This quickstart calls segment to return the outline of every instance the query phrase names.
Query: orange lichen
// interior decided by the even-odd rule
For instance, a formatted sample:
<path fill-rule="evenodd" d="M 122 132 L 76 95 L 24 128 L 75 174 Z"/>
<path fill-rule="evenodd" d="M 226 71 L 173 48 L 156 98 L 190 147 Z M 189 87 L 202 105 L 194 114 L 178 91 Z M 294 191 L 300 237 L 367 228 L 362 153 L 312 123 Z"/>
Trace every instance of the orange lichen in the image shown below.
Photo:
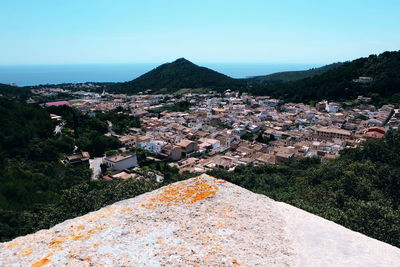
<path fill-rule="evenodd" d="M 131 207 L 123 207 L 125 208 L 121 208 L 121 212 L 129 212 L 133 210 L 133 208 Z"/>
<path fill-rule="evenodd" d="M 6 249 L 12 249 L 20 245 L 20 243 L 16 242 L 14 242 L 6 246 Z"/>
<path fill-rule="evenodd" d="M 62 246 L 61 245 L 66 241 L 61 240 L 57 238 L 56 238 L 51 241 L 50 242 L 48 246 L 48 248 L 53 249 L 57 249 L 55 250 L 62 249 Z"/>
<path fill-rule="evenodd" d="M 233 265 L 238 267 L 241 266 L 237 261 L 235 258 L 232 262 Z"/>
<path fill-rule="evenodd" d="M 51 256 L 52 256 L 52 254 L 48 254 L 46 257 L 32 264 L 31 267 L 39 267 L 44 266 L 51 262 L 52 261 L 48 258 Z"/>
<path fill-rule="evenodd" d="M 83 261 L 90 262 L 91 260 L 91 258 L 89 257 L 87 257 L 83 259 Z"/>
<path fill-rule="evenodd" d="M 215 182 L 220 184 L 228 182 L 226 180 L 220 179 L 215 178 L 215 180 L 214 178 Z"/>
<path fill-rule="evenodd" d="M 85 226 L 83 225 L 79 225 L 77 228 L 77 230 L 84 230 L 85 228 Z"/>
<path fill-rule="evenodd" d="M 165 187 L 160 193 L 153 197 L 149 198 L 146 202 L 142 203 L 142 206 L 151 209 L 153 209 L 159 205 L 162 204 L 169 206 L 174 206 L 178 205 L 191 204 L 204 199 L 211 196 L 215 195 L 219 188 L 216 184 L 208 180 L 194 178 L 177 184 L 171 184 Z"/>
<path fill-rule="evenodd" d="M 83 235 L 74 235 L 72 236 L 72 240 L 76 241 L 79 240 L 86 240 L 90 238 L 90 237 L 89 235 L 85 235 L 81 234 Z"/>
<path fill-rule="evenodd" d="M 46 265 L 51 262 L 51 260 L 47 258 L 43 258 L 45 259 L 42 259 L 38 261 L 31 265 L 33 267 L 40 267 Z"/>
<path fill-rule="evenodd" d="M 98 248 L 100 244 L 98 243 L 94 243 L 96 244 L 92 244 L 93 249 L 94 248 Z"/>
<path fill-rule="evenodd" d="M 100 231 L 108 228 L 106 227 L 95 227 L 91 229 L 86 233 L 91 234 L 92 234 L 98 231 Z"/>
<path fill-rule="evenodd" d="M 85 232 L 81 230 L 84 228 L 80 227 L 77 227 L 78 231 L 75 232 L 70 235 L 70 239 L 76 241 L 83 240 L 87 240 L 91 238 L 93 234 L 97 232 L 98 231 L 103 230 L 108 228 L 106 227 L 95 227 Z"/>
<path fill-rule="evenodd" d="M 18 251 L 18 256 L 21 257 L 25 257 L 30 256 L 33 252 L 31 247 L 27 247 L 29 248 L 22 249 Z"/>

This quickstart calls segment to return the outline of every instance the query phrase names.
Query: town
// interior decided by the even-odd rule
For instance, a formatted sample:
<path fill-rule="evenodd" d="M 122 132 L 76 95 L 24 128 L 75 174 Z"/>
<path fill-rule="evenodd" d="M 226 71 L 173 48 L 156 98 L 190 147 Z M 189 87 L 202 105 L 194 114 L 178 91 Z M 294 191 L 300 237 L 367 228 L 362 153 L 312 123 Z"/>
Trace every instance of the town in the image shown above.
<path fill-rule="evenodd" d="M 263 96 L 257 97 L 227 89 L 223 94 L 214 92 L 196 93 L 189 90 L 180 95 L 156 94 L 127 95 L 123 94 L 96 93 L 88 91 L 71 91 L 55 87 L 32 91 L 37 95 L 45 96 L 69 93 L 74 100 L 66 101 L 47 102 L 43 106 L 69 105 L 90 116 L 95 116 L 97 112 L 106 112 L 120 107 L 132 117 L 140 118 L 141 128 L 130 128 L 128 132 L 123 134 L 114 133 L 111 123 L 107 135 L 117 137 L 122 146 L 120 152 L 133 147 L 142 148 L 152 155 L 152 159 L 158 161 L 168 161 L 170 166 L 178 167 L 180 172 L 190 172 L 201 173 L 217 168 L 232 170 L 241 165 L 281 164 L 307 157 L 316 157 L 323 161 L 338 157 L 340 150 L 356 146 L 368 139 L 381 139 L 389 129 L 397 129 L 400 124 L 400 111 L 392 105 L 383 105 L 379 109 L 369 103 L 371 98 L 360 96 L 349 103 L 339 103 L 323 101 L 311 106 L 300 103 L 285 103 L 281 100 Z M 137 173 L 132 173 L 128 170 L 139 166 L 135 155 L 125 153 L 102 158 L 101 162 L 97 161 L 97 169 L 104 163 L 112 172 L 102 177 L 105 179 L 137 177 Z M 88 161 L 90 156 L 81 154 L 67 156 L 67 162 Z M 183 111 L 175 111 L 170 108 L 184 102 L 188 108 Z M 161 175 L 156 175 L 158 181 L 162 181 Z M 101 172 L 92 167 L 97 175 Z M 60 120 L 59 116 L 52 116 Z"/>

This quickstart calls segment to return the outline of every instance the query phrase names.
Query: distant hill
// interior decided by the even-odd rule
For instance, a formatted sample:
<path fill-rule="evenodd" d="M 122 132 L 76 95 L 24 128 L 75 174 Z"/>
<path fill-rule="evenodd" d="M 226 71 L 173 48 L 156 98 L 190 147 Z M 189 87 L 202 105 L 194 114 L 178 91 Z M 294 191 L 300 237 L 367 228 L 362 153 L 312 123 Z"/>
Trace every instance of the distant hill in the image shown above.
<path fill-rule="evenodd" d="M 374 96 L 376 100 L 387 101 L 393 103 L 400 103 L 400 50 L 393 52 L 385 52 L 379 55 L 370 55 L 369 57 L 361 58 L 345 63 L 326 71 L 321 74 L 295 81 L 271 84 L 250 84 L 246 90 L 251 93 L 257 95 L 268 95 L 289 101 L 302 102 L 325 99 L 334 100 L 340 100 L 351 99 L 359 95 Z M 370 82 L 354 82 L 361 76 L 373 78 Z"/>
<path fill-rule="evenodd" d="M 171 63 L 164 64 L 150 71 L 131 81 L 122 83 L 118 83 L 111 85 L 111 89 L 114 91 L 126 93 L 134 93 L 150 89 L 154 91 L 162 89 L 169 92 L 173 92 L 183 88 L 205 88 L 220 89 L 235 88 L 246 85 L 243 80 L 234 79 L 228 76 L 204 67 L 199 66 L 189 61 L 184 58 L 180 58 Z"/>
<path fill-rule="evenodd" d="M 251 77 L 246 79 L 249 83 L 254 83 L 263 84 L 267 83 L 286 82 L 294 81 L 299 80 L 321 74 L 327 71 L 337 67 L 343 64 L 344 63 L 335 63 L 327 65 L 317 68 L 313 68 L 308 70 L 296 71 L 289 71 L 273 73 L 268 75 L 258 76 Z"/>

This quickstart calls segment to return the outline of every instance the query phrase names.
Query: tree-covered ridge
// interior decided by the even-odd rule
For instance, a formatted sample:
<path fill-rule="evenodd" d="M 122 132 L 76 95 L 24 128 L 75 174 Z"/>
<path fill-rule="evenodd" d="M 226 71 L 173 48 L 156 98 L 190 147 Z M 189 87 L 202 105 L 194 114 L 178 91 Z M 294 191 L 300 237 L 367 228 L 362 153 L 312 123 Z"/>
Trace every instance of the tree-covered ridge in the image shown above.
<path fill-rule="evenodd" d="M 90 153 L 90 155 L 95 157 L 99 156 L 103 156 L 105 151 L 118 148 L 120 144 L 117 138 L 103 135 L 108 132 L 108 128 L 107 117 L 91 117 L 86 114 L 83 114 L 79 111 L 68 106 L 54 106 L 47 108 L 48 113 L 53 113 L 60 116 L 64 119 L 66 130 L 63 134 L 63 138 L 70 138 L 72 143 L 82 150 Z"/>
<path fill-rule="evenodd" d="M 32 95 L 29 88 L 25 87 L 19 87 L 10 85 L 2 84 L 0 82 L 0 96 L 8 97 L 13 98 L 27 99 L 28 97 Z"/>
<path fill-rule="evenodd" d="M 0 98 L 0 240 L 5 240 L 19 235 L 31 233 L 42 221 L 31 221 L 35 218 L 42 220 L 35 215 L 47 205 L 60 202 L 64 191 L 79 184 L 90 181 L 91 172 L 88 166 L 76 166 L 64 165 L 59 161 L 67 154 L 71 154 L 76 146 L 103 155 L 105 150 L 119 147 L 119 142 L 116 138 L 107 137 L 103 134 L 107 129 L 107 124 L 79 113 L 71 108 L 52 108 L 52 112 L 57 112 L 65 116 L 66 123 L 64 135 L 54 135 L 55 123 L 50 118 L 49 110 L 44 109 L 37 105 L 25 104 Z M 67 217 L 61 217 L 64 221 Z"/>
<path fill-rule="evenodd" d="M 168 89 L 171 93 L 182 88 L 207 88 L 224 89 L 232 87 L 236 87 L 244 85 L 243 81 L 236 79 L 230 77 L 207 68 L 199 66 L 183 58 L 180 58 L 173 62 L 164 64 L 150 71 L 131 81 L 123 83 L 117 83 L 111 86 L 111 90 L 127 93 L 133 93 L 143 91 L 149 89 L 153 90 Z"/>
<path fill-rule="evenodd" d="M 369 141 L 357 148 L 344 150 L 339 158 L 321 164 L 317 159 L 305 159 L 288 165 L 280 166 L 268 165 L 257 167 L 248 166 L 237 168 L 233 173 L 221 170 L 211 171 L 211 175 L 227 180 L 252 191 L 264 194 L 278 201 L 282 201 L 333 221 L 353 230 L 396 246 L 400 248 L 400 132 L 389 132 L 383 141 Z"/>
<path fill-rule="evenodd" d="M 249 83 L 262 84 L 275 83 L 295 81 L 315 76 L 337 67 L 343 63 L 335 63 L 327 65 L 317 68 L 313 68 L 308 70 L 294 71 L 287 71 L 274 73 L 267 75 L 250 77 L 245 80 Z"/>
<path fill-rule="evenodd" d="M 48 113 L 39 107 L 40 106 L 23 104 L 3 98 L 0 98 L 0 154 L 5 157 L 26 156 L 28 152 L 28 147 L 32 139 L 37 138 L 47 138 L 51 136 L 55 125 L 51 120 Z"/>
<path fill-rule="evenodd" d="M 348 62 L 346 62 L 339 66 L 323 73 L 312 77 L 292 82 L 263 85 L 250 85 L 247 89 L 250 93 L 258 95 L 269 95 L 273 97 L 284 99 L 288 101 L 299 102 L 305 102 L 324 99 L 335 100 L 340 100 L 353 99 L 359 95 L 372 96 L 383 102 L 384 100 L 394 103 L 400 103 L 400 51 L 394 52 L 386 52 L 379 55 L 371 55 L 365 58 L 361 58 Z M 360 77 L 371 77 L 373 81 L 364 83 L 353 81 Z"/>

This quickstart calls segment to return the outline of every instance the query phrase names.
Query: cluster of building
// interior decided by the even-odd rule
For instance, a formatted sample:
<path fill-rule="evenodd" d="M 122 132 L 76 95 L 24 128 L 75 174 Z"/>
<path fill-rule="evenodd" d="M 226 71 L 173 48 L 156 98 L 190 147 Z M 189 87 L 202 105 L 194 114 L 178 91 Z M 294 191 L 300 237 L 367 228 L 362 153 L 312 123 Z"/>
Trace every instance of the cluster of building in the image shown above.
<path fill-rule="evenodd" d="M 256 97 L 229 90 L 222 94 L 213 93 L 203 94 L 188 93 L 179 97 L 171 95 L 136 95 L 130 96 L 118 94 L 85 95 L 69 104 L 84 112 L 104 111 L 122 107 L 141 119 L 141 129 L 122 135 L 116 135 L 124 147 L 141 147 L 161 160 L 168 160 L 182 171 L 201 172 L 216 168 L 231 170 L 240 165 L 251 164 L 255 165 L 270 164 L 278 164 L 307 157 L 319 157 L 322 161 L 337 157 L 341 149 L 353 147 L 370 138 L 383 138 L 388 129 L 397 129 L 400 125 L 400 112 L 392 105 L 384 105 L 378 109 L 369 103 L 371 98 L 361 96 L 354 100 L 352 106 L 345 106 L 340 103 L 323 101 L 311 106 L 300 103 L 284 103 L 280 100 L 267 97 Z M 190 102 L 190 108 L 183 112 L 173 112 L 165 111 L 158 113 L 153 112 L 172 105 L 180 101 Z"/>

